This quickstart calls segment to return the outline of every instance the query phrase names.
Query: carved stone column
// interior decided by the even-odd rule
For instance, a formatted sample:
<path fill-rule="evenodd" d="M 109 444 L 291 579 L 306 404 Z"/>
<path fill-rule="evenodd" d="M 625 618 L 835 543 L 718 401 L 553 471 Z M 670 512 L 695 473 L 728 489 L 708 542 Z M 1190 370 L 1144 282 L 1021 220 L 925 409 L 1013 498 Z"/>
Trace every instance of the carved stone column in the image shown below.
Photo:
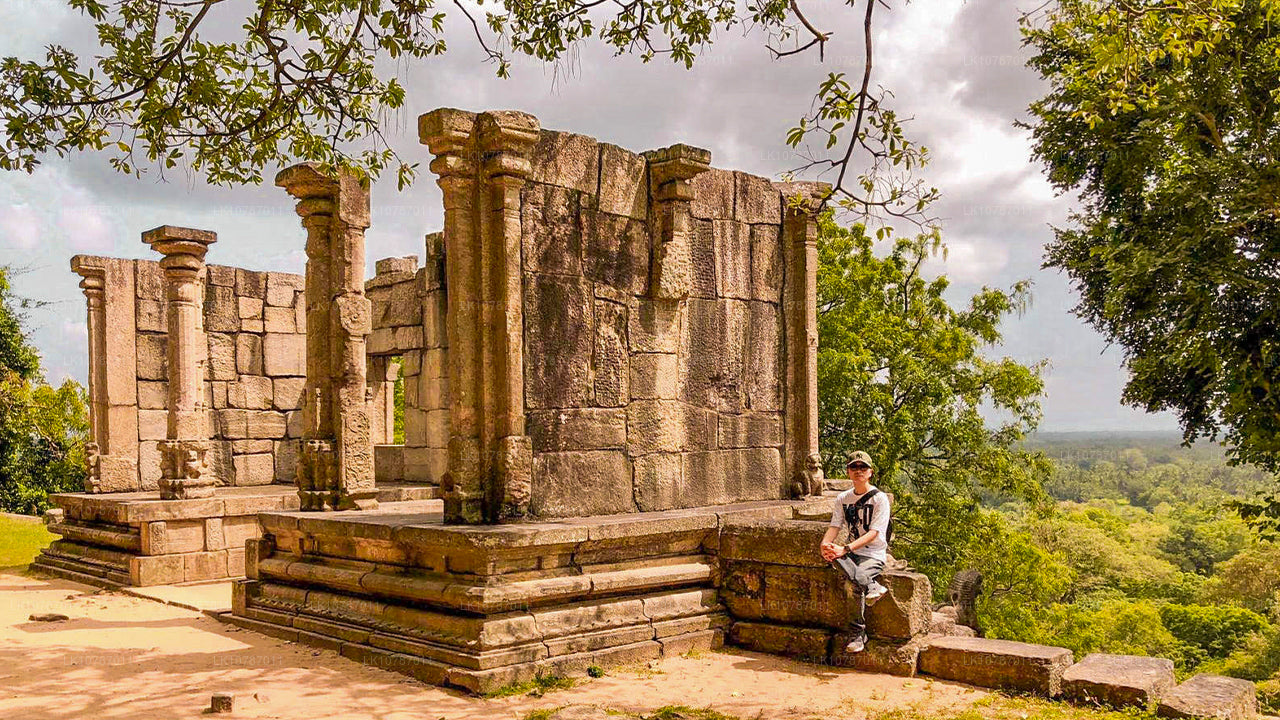
<path fill-rule="evenodd" d="M 710 152 L 703 149 L 681 144 L 643 153 L 649 164 L 651 190 L 656 212 L 655 243 L 653 251 L 653 270 L 649 295 L 658 300 L 683 300 L 688 297 L 692 283 L 692 273 L 689 238 L 692 231 L 690 208 L 694 194 L 691 179 L 710 168 Z"/>
<path fill-rule="evenodd" d="M 142 233 L 142 240 L 164 256 L 160 262 L 164 275 L 168 305 L 168 416 L 167 439 L 158 442 L 163 466 L 159 487 L 161 499 L 186 499 L 212 496 L 217 483 L 209 468 L 208 456 L 211 446 L 207 433 L 206 409 L 204 405 L 204 348 L 207 341 L 202 330 L 203 295 L 201 279 L 207 247 L 216 241 L 216 233 L 207 231 L 167 226 L 162 226 Z"/>
<path fill-rule="evenodd" d="M 71 270 L 82 277 L 80 285 L 85 294 L 87 311 L 90 441 L 86 448 L 86 492 L 97 493 L 139 490 L 136 382 L 136 351 L 134 261 L 78 255 L 71 259 Z"/>
<path fill-rule="evenodd" d="M 483 112 L 477 123 L 486 190 L 481 218 L 483 316 L 482 385 L 487 391 L 482 447 L 484 460 L 483 475 L 489 478 L 486 516 L 490 521 L 522 517 L 529 512 L 533 463 L 532 443 L 525 430 L 524 383 L 521 191 L 532 169 L 529 154 L 539 137 L 540 128 L 536 117 L 516 111 Z"/>
<path fill-rule="evenodd" d="M 808 488 L 810 476 L 822 469 L 819 452 L 817 371 L 818 334 L 817 323 L 817 218 L 821 202 L 831 191 L 827 183 L 777 183 L 784 202 L 783 233 L 784 276 L 783 303 L 786 363 L 785 416 L 787 425 L 784 464 L 784 497 L 791 494 L 793 486 Z"/>
<path fill-rule="evenodd" d="M 277 175 L 275 183 L 299 200 L 296 209 L 307 232 L 306 302 L 307 370 L 303 410 L 304 426 L 298 476 L 300 503 L 303 510 L 373 509 L 377 507 L 370 414 L 366 384 L 366 340 L 371 330 L 371 307 L 364 293 L 365 248 L 364 234 L 370 223 L 368 182 L 345 172 L 335 180 L 321 171 L 317 164 L 306 163 L 286 168 Z"/>

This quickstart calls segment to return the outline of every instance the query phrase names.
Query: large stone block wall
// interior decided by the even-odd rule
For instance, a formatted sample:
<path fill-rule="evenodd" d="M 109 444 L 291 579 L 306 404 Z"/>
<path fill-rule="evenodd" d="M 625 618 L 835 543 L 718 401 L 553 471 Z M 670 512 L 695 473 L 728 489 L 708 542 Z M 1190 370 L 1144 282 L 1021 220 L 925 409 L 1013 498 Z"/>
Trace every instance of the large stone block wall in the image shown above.
<path fill-rule="evenodd" d="M 695 177 L 690 252 L 694 280 L 687 301 L 652 298 L 649 292 L 656 227 L 650 220 L 649 184 L 645 157 L 582 135 L 543 131 L 533 151 L 531 180 L 522 188 L 522 234 L 527 424 L 533 444 L 533 514 L 574 515 L 644 511 L 783 497 L 781 194 L 769 181 L 742 173 L 712 169 Z"/>
<path fill-rule="evenodd" d="M 209 462 L 219 484 L 242 486 L 294 481 L 305 369 L 305 316 L 302 297 L 303 277 L 294 274 L 258 272 L 212 264 L 205 270 L 203 328 L 207 341 L 205 399 L 213 448 Z M 103 295 L 109 333 L 118 336 L 90 353 L 90 374 L 108 378 L 91 391 L 96 415 L 106 417 L 110 423 L 94 422 L 93 435 L 105 455 L 135 458 L 127 480 L 102 488 L 108 491 L 155 490 L 162 473 L 157 442 L 166 438 L 168 303 L 158 262 L 77 256 L 72 267 L 103 267 L 108 280 Z"/>
<path fill-rule="evenodd" d="M 816 451 L 815 198 L 823 188 L 776 185 L 764 178 L 710 167 L 710 153 L 680 144 L 641 155 L 582 135 L 541 130 L 536 118 L 510 110 L 474 114 L 445 108 L 420 118 L 420 135 L 436 157 L 431 166 L 445 194 L 446 323 L 423 329 L 424 346 L 449 345 L 445 370 L 449 415 L 444 491 L 447 522 L 491 522 L 524 516 L 567 517 L 653 511 L 787 497 L 807 458 Z M 784 207 L 783 192 L 804 195 L 803 204 Z"/>

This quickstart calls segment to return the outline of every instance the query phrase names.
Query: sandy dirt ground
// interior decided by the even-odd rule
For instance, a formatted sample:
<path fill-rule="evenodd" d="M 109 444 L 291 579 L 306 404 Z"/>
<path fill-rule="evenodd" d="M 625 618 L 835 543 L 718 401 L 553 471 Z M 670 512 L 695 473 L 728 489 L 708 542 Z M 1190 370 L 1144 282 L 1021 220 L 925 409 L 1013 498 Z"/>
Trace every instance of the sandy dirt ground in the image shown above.
<path fill-rule="evenodd" d="M 606 678 L 581 680 L 574 688 L 550 692 L 540 698 L 524 696 L 487 700 L 422 684 L 404 676 L 360 665 L 337 655 L 230 627 L 196 611 L 64 581 L 30 576 L 14 569 L 0 571 L 0 718 L 172 719 L 203 717 L 213 692 L 235 693 L 237 718 L 429 719 L 522 718 L 533 709 L 585 703 L 639 713 L 674 704 L 705 707 L 744 718 L 863 719 L 893 708 L 914 707 L 924 712 L 963 708 L 984 696 L 983 692 L 948 683 L 859 673 L 733 650 L 666 659 L 643 667 L 610 669 Z M 71 619 L 52 623 L 29 621 L 32 613 L 62 613 Z"/>

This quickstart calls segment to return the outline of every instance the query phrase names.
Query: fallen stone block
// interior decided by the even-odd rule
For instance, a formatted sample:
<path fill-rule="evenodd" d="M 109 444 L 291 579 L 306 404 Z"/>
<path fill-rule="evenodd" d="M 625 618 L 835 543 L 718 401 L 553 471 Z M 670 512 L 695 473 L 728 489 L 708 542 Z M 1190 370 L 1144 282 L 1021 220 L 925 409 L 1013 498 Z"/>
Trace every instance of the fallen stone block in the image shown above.
<path fill-rule="evenodd" d="M 849 633 L 837 633 L 832 642 L 830 664 L 866 672 L 907 677 L 914 677 L 917 672 L 919 655 L 924 646 L 928 644 L 930 638 L 922 637 L 906 642 L 873 638 L 867 642 L 864 650 L 856 653 L 847 652 L 843 649 L 853 637 Z"/>
<path fill-rule="evenodd" d="M 1176 684 L 1172 660 L 1152 657 L 1092 653 L 1063 673 L 1063 694 L 1070 699 L 1079 702 L 1097 702 L 1119 708 L 1129 706 L 1146 707 L 1152 700 L 1158 700 Z"/>
<path fill-rule="evenodd" d="M 1216 720 L 1242 720 L 1259 716 L 1255 684 L 1246 680 L 1207 674 L 1199 674 L 1184 682 L 1166 693 L 1160 701 L 1156 711 L 1159 716 L 1170 718 L 1212 718 Z"/>
<path fill-rule="evenodd" d="M 29 621 L 40 622 L 57 622 L 69 620 L 69 616 L 58 613 L 37 613 L 29 615 Z"/>
<path fill-rule="evenodd" d="M 227 693 L 214 693 L 211 697 L 209 712 L 217 714 L 230 713 L 234 711 L 234 695 Z"/>
<path fill-rule="evenodd" d="M 993 639 L 960 637 L 943 637 L 932 640 L 921 652 L 919 658 L 919 672 L 939 678 L 984 687 L 1036 693 L 1054 698 L 1061 693 L 1063 672 L 1072 664 L 1073 654 L 1069 649 Z"/>
<path fill-rule="evenodd" d="M 827 630 L 761 623 L 745 622 L 735 622 L 730 628 L 729 638 L 732 645 L 755 651 L 786 656 L 813 663 L 825 663 L 829 655 L 828 651 L 832 632 Z"/>

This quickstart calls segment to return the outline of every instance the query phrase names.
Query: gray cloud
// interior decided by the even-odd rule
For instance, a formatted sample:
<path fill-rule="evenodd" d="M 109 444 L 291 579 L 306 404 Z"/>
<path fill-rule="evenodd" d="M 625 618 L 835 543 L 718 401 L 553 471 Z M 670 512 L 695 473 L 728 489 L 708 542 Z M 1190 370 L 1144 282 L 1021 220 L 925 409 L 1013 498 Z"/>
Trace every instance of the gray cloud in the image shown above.
<path fill-rule="evenodd" d="M 894 91 L 893 105 L 910 118 L 909 135 L 932 150 L 933 161 L 924 176 L 944 192 L 937 208 L 952 252 L 933 267 L 953 277 L 952 300 L 959 302 L 983 285 L 1004 286 L 1027 277 L 1035 282 L 1035 299 L 1027 313 L 1007 323 L 1005 345 L 993 351 L 1023 360 L 1052 359 L 1043 426 L 1047 429 L 1171 429 L 1169 416 L 1149 416 L 1118 404 L 1124 376 L 1116 349 L 1105 351 L 1099 336 L 1068 313 L 1075 300 L 1062 276 L 1039 269 L 1050 222 L 1061 222 L 1070 203 L 1053 195 L 1028 157 L 1028 139 L 1011 125 L 1041 90 L 1041 80 L 1024 68 L 1017 23 L 1019 4 L 1011 0 L 932 0 L 912 3 L 879 15 L 876 82 Z M 440 192 L 426 166 L 430 157 L 416 139 L 416 116 L 437 107 L 522 109 L 538 116 L 544 127 L 576 131 L 639 151 L 682 141 L 712 150 L 714 164 L 772 176 L 799 164 L 796 154 L 782 142 L 786 132 L 807 109 L 817 85 L 829 72 L 861 73 L 861 16 L 839 3 L 814 4 L 810 17 L 835 33 L 822 65 L 812 55 L 773 61 L 758 34 L 724 31 L 690 71 L 660 58 L 649 64 L 585 43 L 554 68 L 519 58 L 510 81 L 496 79 L 466 29 L 454 22 L 448 29 L 449 54 L 410 68 L 394 67 L 408 91 L 407 108 L 388 122 L 388 139 L 407 160 L 421 163 L 419 181 L 398 193 L 393 177 L 375 184 L 373 225 L 368 236 L 369 263 L 380 257 L 421 253 L 422 235 L 441 226 Z M 52 376 L 85 379 L 83 300 L 66 262 L 77 251 L 147 258 L 151 253 L 139 240 L 140 231 L 164 223 L 212 229 L 220 234 L 209 261 L 271 270 L 302 271 L 302 232 L 287 195 L 267 182 L 261 187 L 216 188 L 178 172 L 161 182 L 153 172 L 139 181 L 113 174 L 103 157 L 85 156 L 47 162 L 34 176 L 12 173 L 0 177 L 0 262 L 34 267 L 14 282 L 19 293 L 55 302 L 32 316 L 33 337 Z M 92 48 L 88 25 L 54 0 L 35 0 L 27 9 L 7 7 L 0 11 L 10 37 L 22 38 L 2 54 L 33 52 L 50 41 Z"/>

